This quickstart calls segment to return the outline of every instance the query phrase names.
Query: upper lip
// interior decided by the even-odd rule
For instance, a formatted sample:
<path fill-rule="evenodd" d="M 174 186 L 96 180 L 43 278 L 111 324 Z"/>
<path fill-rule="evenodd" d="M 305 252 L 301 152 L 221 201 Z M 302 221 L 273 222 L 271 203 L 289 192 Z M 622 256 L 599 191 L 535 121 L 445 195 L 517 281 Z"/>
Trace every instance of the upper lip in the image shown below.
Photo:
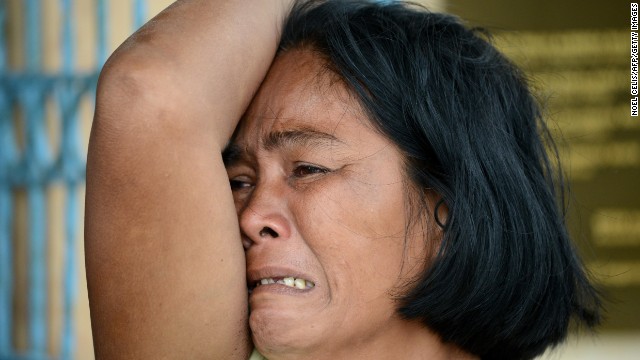
<path fill-rule="evenodd" d="M 316 283 L 315 279 L 313 279 L 310 275 L 299 270 L 294 269 L 286 267 L 278 266 L 262 266 L 264 267 L 251 268 L 247 270 L 247 283 L 250 288 L 256 285 L 256 283 L 262 279 L 268 278 L 285 277 L 291 277 L 304 279 L 311 282 Z"/>

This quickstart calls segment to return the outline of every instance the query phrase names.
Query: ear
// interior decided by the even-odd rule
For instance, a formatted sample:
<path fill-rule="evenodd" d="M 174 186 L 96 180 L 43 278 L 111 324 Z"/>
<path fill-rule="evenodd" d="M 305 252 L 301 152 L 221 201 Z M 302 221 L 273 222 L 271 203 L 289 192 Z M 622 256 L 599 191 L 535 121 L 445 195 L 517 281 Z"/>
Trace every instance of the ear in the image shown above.
<path fill-rule="evenodd" d="M 444 234 L 448 224 L 448 220 L 449 208 L 443 196 L 433 190 L 429 189 L 423 195 L 425 200 L 423 206 L 422 215 L 423 223 L 427 226 L 426 230 L 428 246 L 428 263 L 431 263 L 435 256 L 440 252 Z"/>
<path fill-rule="evenodd" d="M 436 223 L 441 229 L 441 230 L 445 230 L 448 224 L 448 217 L 449 209 L 443 197 L 439 197 L 435 204 L 433 212 L 434 219 Z"/>

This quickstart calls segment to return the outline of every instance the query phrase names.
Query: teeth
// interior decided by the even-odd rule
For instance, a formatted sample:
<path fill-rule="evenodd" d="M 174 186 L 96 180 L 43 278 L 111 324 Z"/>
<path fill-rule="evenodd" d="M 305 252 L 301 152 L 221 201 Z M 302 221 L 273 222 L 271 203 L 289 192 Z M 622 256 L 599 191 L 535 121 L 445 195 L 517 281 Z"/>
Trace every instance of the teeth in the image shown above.
<path fill-rule="evenodd" d="M 303 279 L 295 279 L 294 282 L 295 287 L 299 289 L 305 289 L 306 287 L 306 281 Z"/>
<path fill-rule="evenodd" d="M 293 277 L 287 277 L 283 279 L 285 285 L 290 287 L 294 287 L 294 285 L 295 281 Z"/>
<path fill-rule="evenodd" d="M 286 277 L 278 280 L 277 281 L 272 278 L 266 278 L 260 279 L 256 286 L 264 285 L 273 284 L 280 284 L 291 287 L 303 290 L 304 289 L 312 288 L 316 285 L 313 282 L 304 280 L 305 279 L 290 277 Z"/>

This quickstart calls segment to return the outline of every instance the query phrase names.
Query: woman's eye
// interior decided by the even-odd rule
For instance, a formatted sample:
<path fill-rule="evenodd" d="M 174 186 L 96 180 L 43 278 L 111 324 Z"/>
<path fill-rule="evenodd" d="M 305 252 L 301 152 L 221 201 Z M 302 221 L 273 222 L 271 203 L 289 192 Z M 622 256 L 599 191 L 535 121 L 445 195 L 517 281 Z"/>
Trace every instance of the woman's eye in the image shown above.
<path fill-rule="evenodd" d="M 242 190 L 251 187 L 251 185 L 248 181 L 241 179 L 230 179 L 229 182 L 230 182 L 230 186 L 232 191 Z"/>
<path fill-rule="evenodd" d="M 309 165 L 299 165 L 294 168 L 293 172 L 293 176 L 296 177 L 303 177 L 316 174 L 323 174 L 328 172 L 328 170 L 326 169 L 315 166 Z"/>

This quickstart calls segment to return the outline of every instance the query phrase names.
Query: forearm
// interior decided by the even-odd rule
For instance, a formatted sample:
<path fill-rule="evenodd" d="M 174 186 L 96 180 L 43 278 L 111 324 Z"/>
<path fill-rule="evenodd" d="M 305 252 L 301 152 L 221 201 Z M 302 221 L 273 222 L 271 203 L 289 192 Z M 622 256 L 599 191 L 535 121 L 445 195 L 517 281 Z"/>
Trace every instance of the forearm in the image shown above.
<path fill-rule="evenodd" d="M 110 59 L 101 75 L 88 156 L 85 234 L 86 265 L 96 354 L 99 359 L 142 358 L 244 358 L 248 350 L 247 307 L 244 259 L 233 202 L 220 153 L 265 74 L 275 53 L 279 35 L 277 28 L 285 13 L 286 3 L 269 0 L 225 2 L 191 0 L 183 1 L 164 12 L 124 44 Z"/>

